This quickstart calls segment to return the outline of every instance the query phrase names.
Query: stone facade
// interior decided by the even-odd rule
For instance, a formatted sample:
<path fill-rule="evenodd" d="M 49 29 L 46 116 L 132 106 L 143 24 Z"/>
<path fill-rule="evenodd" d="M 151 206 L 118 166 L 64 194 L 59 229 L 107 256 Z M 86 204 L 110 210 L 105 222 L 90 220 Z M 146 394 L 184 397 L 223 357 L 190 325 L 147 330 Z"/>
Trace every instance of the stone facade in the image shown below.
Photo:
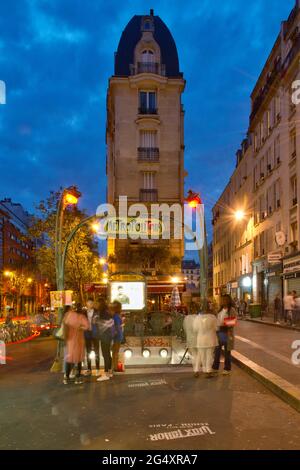
<path fill-rule="evenodd" d="M 252 108 L 247 136 L 237 154 L 237 164 L 228 184 L 213 209 L 214 294 L 218 298 L 222 292 L 230 292 L 233 296 L 272 306 L 275 295 L 293 288 L 300 294 L 300 279 L 298 275 L 299 268 L 287 277 L 282 269 L 286 259 L 293 259 L 299 248 L 300 186 L 297 182 L 300 174 L 299 136 L 300 116 L 300 108 L 293 103 L 294 84 L 300 77 L 299 67 L 300 51 L 300 4 L 298 0 L 287 21 L 283 22 L 280 32 L 251 96 Z M 236 219 L 236 211 L 242 211 L 243 217 Z"/>

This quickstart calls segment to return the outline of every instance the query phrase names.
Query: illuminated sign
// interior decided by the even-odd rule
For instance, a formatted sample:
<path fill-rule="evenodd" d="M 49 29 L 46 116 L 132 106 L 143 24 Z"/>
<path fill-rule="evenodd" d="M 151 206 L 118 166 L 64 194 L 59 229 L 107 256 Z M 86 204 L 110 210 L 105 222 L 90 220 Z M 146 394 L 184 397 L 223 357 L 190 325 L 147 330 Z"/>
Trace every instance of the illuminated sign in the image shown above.
<path fill-rule="evenodd" d="M 134 217 L 119 217 L 111 217 L 106 219 L 101 222 L 101 231 L 104 235 L 111 236 L 121 235 L 126 236 L 134 236 L 138 237 L 145 236 L 149 236 L 156 237 L 161 235 L 163 231 L 163 224 L 160 220 L 152 218 Z"/>
<path fill-rule="evenodd" d="M 146 285 L 144 281 L 111 281 L 109 285 L 110 289 L 110 302 L 116 301 L 120 302 L 122 306 L 122 310 L 142 310 L 145 308 L 146 294 Z"/>

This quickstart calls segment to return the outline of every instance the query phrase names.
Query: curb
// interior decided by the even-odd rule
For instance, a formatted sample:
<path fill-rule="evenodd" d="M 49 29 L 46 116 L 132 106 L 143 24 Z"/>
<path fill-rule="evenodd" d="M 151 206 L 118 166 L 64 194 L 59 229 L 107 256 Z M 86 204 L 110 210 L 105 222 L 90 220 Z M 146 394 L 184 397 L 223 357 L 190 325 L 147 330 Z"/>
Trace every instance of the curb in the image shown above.
<path fill-rule="evenodd" d="M 232 351 L 233 362 L 252 376 L 260 382 L 273 393 L 300 413 L 300 389 L 296 387 L 289 382 L 270 371 L 264 368 L 236 351 Z"/>
<path fill-rule="evenodd" d="M 246 318 L 242 321 L 245 321 L 263 325 L 271 326 L 287 330 L 298 331 L 300 331 L 300 327 L 295 327 L 283 325 L 279 325 L 272 322 L 259 320 L 248 318 Z"/>

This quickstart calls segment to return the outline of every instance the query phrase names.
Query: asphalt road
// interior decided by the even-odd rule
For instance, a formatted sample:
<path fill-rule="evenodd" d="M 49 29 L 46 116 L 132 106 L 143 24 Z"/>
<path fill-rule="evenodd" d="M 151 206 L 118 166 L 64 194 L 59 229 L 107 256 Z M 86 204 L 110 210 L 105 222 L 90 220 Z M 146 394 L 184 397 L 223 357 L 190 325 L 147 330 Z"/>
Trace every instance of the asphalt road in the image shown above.
<path fill-rule="evenodd" d="M 103 383 L 97 383 L 94 378 L 80 386 L 63 386 L 61 374 L 50 374 L 49 370 L 55 350 L 55 341 L 41 338 L 31 342 L 9 347 L 7 353 L 10 358 L 7 365 L 0 367 L 0 394 L 1 398 L 0 421 L 0 449 L 152 449 L 156 450 L 205 449 L 300 449 L 300 414 L 274 396 L 261 385 L 236 367 L 230 377 L 219 377 L 215 379 L 194 378 L 188 368 L 172 369 L 174 373 L 144 373 L 137 375 L 125 374 Z"/>

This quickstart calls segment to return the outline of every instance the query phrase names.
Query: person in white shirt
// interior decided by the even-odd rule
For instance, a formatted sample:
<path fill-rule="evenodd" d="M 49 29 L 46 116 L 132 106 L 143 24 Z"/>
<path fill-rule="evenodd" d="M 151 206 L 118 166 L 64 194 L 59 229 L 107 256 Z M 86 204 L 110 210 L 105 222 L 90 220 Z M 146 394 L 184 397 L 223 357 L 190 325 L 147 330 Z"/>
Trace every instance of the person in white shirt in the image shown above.
<path fill-rule="evenodd" d="M 288 319 L 292 317 L 292 313 L 294 308 L 295 302 L 294 298 L 291 292 L 288 292 L 287 295 L 285 295 L 283 300 L 284 304 L 284 322 L 287 323 Z"/>
<path fill-rule="evenodd" d="M 100 359 L 99 336 L 97 328 L 98 313 L 94 306 L 94 302 L 93 299 L 88 299 L 86 305 L 86 314 L 89 324 L 89 329 L 85 333 L 85 339 L 87 359 L 87 369 L 85 375 L 92 375 L 92 363 L 91 354 L 93 350 L 95 354 L 96 372 L 96 376 L 100 376 Z"/>
<path fill-rule="evenodd" d="M 223 375 L 229 375 L 231 371 L 231 352 L 234 347 L 234 328 L 232 325 L 228 325 L 229 321 L 235 323 L 237 315 L 235 310 L 233 306 L 233 302 L 230 295 L 227 294 L 222 296 L 221 301 L 221 308 L 218 314 L 217 319 L 218 333 L 217 331 L 218 339 L 218 345 L 215 350 L 215 354 L 213 366 L 213 370 L 217 373 L 219 369 L 220 365 L 220 360 L 221 356 L 222 348 L 224 348 L 225 361 Z"/>
<path fill-rule="evenodd" d="M 199 305 L 193 302 L 190 306 L 188 315 L 186 315 L 183 321 L 183 326 L 186 336 L 186 345 L 191 355 L 192 359 L 193 369 L 195 377 L 199 377 L 200 367 L 201 369 L 201 363 L 199 362 L 200 358 L 197 353 L 198 353 L 197 346 L 197 337 L 196 333 L 194 329 L 194 322 L 196 318 L 199 311 Z"/>
<path fill-rule="evenodd" d="M 218 344 L 217 331 L 217 317 L 213 314 L 212 303 L 208 301 L 205 301 L 202 307 L 202 312 L 196 318 L 194 322 L 194 330 L 197 336 L 196 340 L 197 348 L 197 362 L 202 364 L 202 370 L 207 378 L 212 377 L 212 367 L 214 359 L 214 350 Z"/>

